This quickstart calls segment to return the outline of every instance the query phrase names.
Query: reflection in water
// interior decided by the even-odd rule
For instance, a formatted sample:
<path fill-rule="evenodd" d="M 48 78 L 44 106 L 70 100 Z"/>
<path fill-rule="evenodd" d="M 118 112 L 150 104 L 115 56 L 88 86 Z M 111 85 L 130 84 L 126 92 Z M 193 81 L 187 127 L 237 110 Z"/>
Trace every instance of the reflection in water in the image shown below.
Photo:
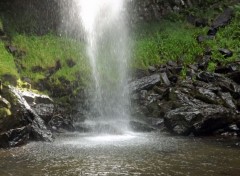
<path fill-rule="evenodd" d="M 225 175 L 238 176 L 240 172 L 240 149 L 235 145 L 238 141 L 219 141 L 216 139 L 201 139 L 185 138 L 166 136 L 156 133 L 143 134 L 141 133 L 131 133 L 124 135 L 116 135 L 94 136 L 90 134 L 69 134 L 58 139 L 53 143 L 31 143 L 26 146 L 20 148 L 8 150 L 0 150 L 0 175 L 37 175 L 64 176 L 87 175 L 141 175 L 145 176 L 152 175 L 172 175 L 214 176 Z"/>

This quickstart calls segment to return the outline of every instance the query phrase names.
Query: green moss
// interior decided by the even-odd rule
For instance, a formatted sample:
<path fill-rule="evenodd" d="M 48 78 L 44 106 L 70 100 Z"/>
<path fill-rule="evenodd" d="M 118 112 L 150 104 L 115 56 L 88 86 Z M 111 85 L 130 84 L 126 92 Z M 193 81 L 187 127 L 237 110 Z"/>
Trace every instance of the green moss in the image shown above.
<path fill-rule="evenodd" d="M 208 66 L 207 70 L 211 72 L 214 72 L 217 66 L 217 64 L 213 62 L 210 62 L 208 65 Z"/>
<path fill-rule="evenodd" d="M 73 81 L 77 79 L 76 74 L 80 73 L 82 76 L 80 81 L 85 81 L 87 76 L 89 75 L 89 69 L 90 67 L 85 55 L 85 51 L 84 44 L 80 42 L 74 40 L 56 36 L 49 34 L 50 35 L 38 36 L 16 35 L 13 37 L 13 41 L 14 45 L 23 50 L 26 51 L 26 56 L 22 60 L 22 64 L 26 69 L 22 71 L 22 76 L 28 77 L 34 81 L 38 81 L 40 79 L 45 79 L 47 72 L 50 68 L 53 68 L 58 60 L 61 62 L 61 68 L 52 76 L 56 81 L 59 77 L 63 77 L 69 81 Z M 44 71 L 40 72 L 33 73 L 31 69 L 35 66 L 41 66 Z M 66 62 L 67 59 L 71 59 L 77 64 L 73 67 L 69 68 Z"/>
<path fill-rule="evenodd" d="M 160 64 L 169 60 L 181 60 L 185 63 L 190 63 L 194 61 L 196 57 L 203 53 L 203 48 L 197 43 L 196 39 L 197 35 L 201 32 L 202 29 L 198 29 L 184 23 L 174 22 L 175 23 L 168 22 L 164 22 L 166 23 L 161 23 L 157 24 L 149 25 L 148 29 L 143 28 L 143 31 L 138 32 L 138 37 L 135 38 L 135 46 L 133 56 L 133 66 L 140 67 L 146 67 L 150 65 Z M 150 31 L 150 36 L 148 31 L 148 30 Z"/>
<path fill-rule="evenodd" d="M 5 118 L 3 117 L 11 116 L 11 114 L 12 114 L 10 110 L 6 108 L 0 108 L 0 118 Z"/>
<path fill-rule="evenodd" d="M 18 78 L 19 77 L 19 73 L 18 75 L 17 71 L 14 60 L 13 56 L 7 52 L 7 50 L 5 48 L 4 43 L 0 41 L 0 77 L 7 74 L 11 75 Z"/>

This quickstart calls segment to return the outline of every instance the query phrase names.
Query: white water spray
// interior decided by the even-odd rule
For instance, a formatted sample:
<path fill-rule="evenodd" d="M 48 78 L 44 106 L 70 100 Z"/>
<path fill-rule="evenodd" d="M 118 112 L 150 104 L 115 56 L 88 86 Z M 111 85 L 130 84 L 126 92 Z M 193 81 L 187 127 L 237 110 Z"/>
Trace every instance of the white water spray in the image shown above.
<path fill-rule="evenodd" d="M 81 20 L 81 23 L 84 29 L 87 46 L 87 52 L 92 68 L 92 75 L 94 82 L 93 88 L 90 94 L 92 115 L 95 119 L 89 120 L 97 124 L 94 128 L 99 132 L 125 132 L 128 128 L 129 114 L 128 109 L 130 104 L 129 99 L 127 85 L 129 50 L 129 41 L 126 16 L 124 9 L 125 9 L 125 0 L 74 0 L 76 5 L 77 11 Z"/>

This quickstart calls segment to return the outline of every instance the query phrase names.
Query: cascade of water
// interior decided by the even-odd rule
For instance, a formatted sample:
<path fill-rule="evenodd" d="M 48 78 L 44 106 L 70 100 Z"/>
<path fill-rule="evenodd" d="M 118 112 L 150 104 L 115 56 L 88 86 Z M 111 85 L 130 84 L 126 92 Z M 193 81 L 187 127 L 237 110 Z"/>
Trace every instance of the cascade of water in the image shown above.
<path fill-rule="evenodd" d="M 74 0 L 81 23 L 84 29 L 86 41 L 87 41 L 87 52 L 92 69 L 92 75 L 94 82 L 94 87 L 90 94 L 92 105 L 91 109 L 95 117 L 93 121 L 97 124 L 97 132 L 122 132 L 128 129 L 129 114 L 128 110 L 129 106 L 129 99 L 127 85 L 129 50 L 129 41 L 126 16 L 124 9 L 125 4 L 125 0 Z"/>

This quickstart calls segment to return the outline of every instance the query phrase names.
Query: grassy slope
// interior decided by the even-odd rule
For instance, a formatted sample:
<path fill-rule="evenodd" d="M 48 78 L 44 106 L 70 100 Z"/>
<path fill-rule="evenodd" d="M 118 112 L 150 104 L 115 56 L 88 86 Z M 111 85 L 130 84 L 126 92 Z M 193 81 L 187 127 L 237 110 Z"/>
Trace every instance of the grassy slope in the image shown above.
<path fill-rule="evenodd" d="M 22 60 L 22 64 L 26 69 L 22 71 L 22 76 L 28 77 L 35 81 L 45 78 L 46 74 L 45 72 L 41 72 L 33 73 L 31 69 L 35 66 L 41 66 L 42 68 L 47 70 L 49 68 L 54 67 L 57 60 L 60 60 L 62 68 L 53 75 L 52 78 L 57 80 L 60 76 L 70 81 L 76 81 L 76 74 L 85 75 L 87 76 L 89 72 L 89 66 L 85 56 L 84 47 L 82 43 L 72 40 L 64 38 L 59 37 L 49 34 L 50 35 L 39 36 L 15 35 L 13 39 L 13 45 L 22 50 L 26 52 L 26 56 Z M 67 59 L 71 59 L 77 64 L 71 68 L 66 64 Z M 86 77 L 80 77 L 83 79 L 81 81 L 85 81 Z"/>
<path fill-rule="evenodd" d="M 187 63 L 191 62 L 193 58 L 203 53 L 203 50 L 201 46 L 199 46 L 196 40 L 197 35 L 202 29 L 197 29 L 190 25 L 178 22 L 172 22 L 164 21 L 160 23 L 148 24 L 144 24 L 148 26 L 142 28 L 137 35 L 135 39 L 135 47 L 133 55 L 133 67 L 140 67 L 145 68 L 151 65 L 160 64 L 169 60 L 181 60 Z"/>
<path fill-rule="evenodd" d="M 0 43 L 0 76 L 2 76 L 6 74 L 12 75 L 17 78 L 19 77 L 18 73 L 17 72 L 16 66 L 14 62 L 14 58 L 11 54 L 10 55 L 7 51 L 3 42 L 1 40 Z"/>
<path fill-rule="evenodd" d="M 198 44 L 196 39 L 198 35 L 206 35 L 207 31 L 209 27 L 202 28 L 198 28 L 193 26 L 189 24 L 184 20 L 179 17 L 175 17 L 175 22 L 165 21 L 159 22 L 151 24 L 142 24 L 139 26 L 134 39 L 135 41 L 135 47 L 133 53 L 133 67 L 147 68 L 150 65 L 154 65 L 163 63 L 169 60 L 180 60 L 184 63 L 193 63 L 197 57 L 201 57 L 203 55 L 205 48 L 210 47 L 213 51 L 213 58 L 209 65 L 210 70 L 214 70 L 215 63 L 219 61 L 223 63 L 227 63 L 239 59 L 240 55 L 240 49 L 239 45 L 240 41 L 240 5 L 238 5 L 233 7 L 236 11 L 235 17 L 229 25 L 224 28 L 220 28 L 214 40 L 205 41 L 201 44 Z M 193 9 L 193 12 L 198 12 L 194 15 L 201 17 L 208 17 L 210 21 L 218 14 L 222 11 L 221 7 L 218 11 L 202 11 L 200 12 Z M 219 48 L 226 48 L 231 50 L 235 53 L 231 58 L 226 60 L 218 51 Z"/>

